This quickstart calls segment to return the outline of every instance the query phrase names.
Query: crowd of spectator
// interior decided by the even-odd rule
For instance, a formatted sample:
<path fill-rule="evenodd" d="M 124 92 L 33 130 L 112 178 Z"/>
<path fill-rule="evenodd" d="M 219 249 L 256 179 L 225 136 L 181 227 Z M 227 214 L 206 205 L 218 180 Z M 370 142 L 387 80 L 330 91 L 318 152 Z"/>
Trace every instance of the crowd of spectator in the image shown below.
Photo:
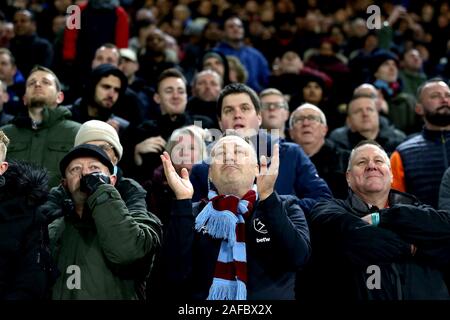
<path fill-rule="evenodd" d="M 421 299 L 436 286 L 435 299 L 450 299 L 447 288 L 450 262 L 449 223 L 448 208 L 450 153 L 450 6 L 447 1 L 430 1 L 282 0 L 182 0 L 176 1 L 120 0 L 11 0 L 0 4 L 0 185 L 16 206 L 23 197 L 15 185 L 22 177 L 37 195 L 25 196 L 24 216 L 34 222 L 33 235 L 43 237 L 39 248 L 27 247 L 30 257 L 43 254 L 42 247 L 49 246 L 44 266 L 48 279 L 36 273 L 43 286 L 27 293 L 13 281 L 0 288 L 0 298 L 117 299 L 151 299 L 175 293 L 183 298 L 290 299 L 302 297 L 329 258 L 337 258 L 345 274 L 360 281 L 361 265 L 391 264 L 383 277 L 408 279 L 398 289 L 389 288 L 376 295 L 356 284 L 355 291 L 343 296 L 360 299 Z M 91 279 L 83 290 L 75 291 L 77 281 L 69 286 L 71 265 L 81 266 Z M 225 207 L 236 216 L 212 222 L 203 216 L 222 215 Z M 425 237 L 418 238 L 414 228 L 398 228 L 398 220 L 419 228 Z M 270 253 L 287 263 L 282 269 L 264 256 Z M 237 230 L 247 222 L 252 229 L 247 239 Z M 321 245 L 336 240 L 345 239 L 329 252 Z M 0 227 L 3 212 L 10 213 L 3 196 L 0 208 Z M 346 263 L 359 270 L 353 274 L 344 271 Z M 363 225 L 382 228 L 372 229 L 354 232 Z M 329 239 L 320 235 L 324 228 L 331 231 Z M 351 239 L 361 240 L 360 247 L 348 244 Z M 379 184 L 366 182 L 373 177 L 382 180 Z M 235 205 L 226 198 L 231 195 L 238 199 Z M 213 231 L 223 242 L 210 239 Z M 229 166 L 215 160 L 236 161 Z M 19 259 L 18 263 L 30 266 L 29 260 Z M 417 289 L 412 279 L 421 276 Z M 379 236 L 379 242 L 365 241 Z M 295 274 L 305 266 L 306 273 Z M 273 211 L 284 217 L 277 220 Z M 392 246 L 380 249 L 388 241 Z"/>

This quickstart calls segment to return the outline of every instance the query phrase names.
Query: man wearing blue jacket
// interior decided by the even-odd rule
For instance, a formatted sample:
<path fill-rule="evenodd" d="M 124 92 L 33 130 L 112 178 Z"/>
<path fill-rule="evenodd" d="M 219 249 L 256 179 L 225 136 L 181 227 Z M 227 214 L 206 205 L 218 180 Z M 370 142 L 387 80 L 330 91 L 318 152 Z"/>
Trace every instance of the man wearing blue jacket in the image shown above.
<path fill-rule="evenodd" d="M 258 157 L 263 155 L 271 158 L 274 143 L 279 143 L 280 165 L 278 177 L 275 183 L 275 189 L 279 195 L 296 195 L 299 199 L 298 203 L 305 212 L 309 212 L 318 199 L 331 199 L 331 193 L 325 181 L 318 176 L 315 166 L 304 152 L 298 145 L 282 141 L 263 130 L 259 130 L 261 123 L 260 101 L 256 93 L 246 85 L 239 83 L 227 85 L 220 93 L 217 104 L 217 113 L 220 127 L 222 131 L 233 129 L 245 137 L 249 137 L 256 149 Z M 190 179 L 194 187 L 193 201 L 198 201 L 206 197 L 208 192 L 208 164 L 204 162 L 193 166 Z"/>

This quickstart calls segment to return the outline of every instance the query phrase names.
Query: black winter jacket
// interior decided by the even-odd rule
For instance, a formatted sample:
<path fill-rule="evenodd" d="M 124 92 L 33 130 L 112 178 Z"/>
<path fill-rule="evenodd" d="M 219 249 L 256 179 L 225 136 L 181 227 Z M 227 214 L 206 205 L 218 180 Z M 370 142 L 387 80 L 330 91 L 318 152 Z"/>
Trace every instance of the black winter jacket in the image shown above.
<path fill-rule="evenodd" d="M 47 199 L 48 177 L 46 171 L 24 162 L 10 162 L 8 170 L 0 178 L 0 300 L 33 299 L 41 299 L 45 297 L 49 285 L 45 268 L 46 260 L 44 246 L 45 235 L 47 228 L 45 221 L 37 209 Z"/>
<path fill-rule="evenodd" d="M 288 300 L 294 299 L 295 274 L 307 261 L 310 255 L 309 231 L 303 212 L 298 205 L 295 196 L 280 196 L 274 192 L 266 199 L 257 203 L 255 211 L 246 222 L 246 240 L 248 277 L 247 290 L 247 300 L 275 299 Z M 222 239 L 214 239 L 207 234 L 194 231 L 195 218 L 199 214 L 201 206 L 196 202 L 192 207 L 190 199 L 175 201 L 163 248 L 163 263 L 167 278 L 167 286 L 172 292 L 172 298 L 206 300 L 212 282 L 216 263 Z"/>
<path fill-rule="evenodd" d="M 429 206 L 420 204 L 416 198 L 408 194 L 391 190 L 389 197 L 389 208 L 379 209 L 375 207 L 370 208 L 352 191 L 346 200 L 334 200 L 318 203 L 307 216 L 308 222 L 311 232 L 311 241 L 313 249 L 312 259 L 304 272 L 300 274 L 297 289 L 301 298 L 307 300 L 321 299 L 337 300 L 399 300 L 450 299 L 449 293 L 444 281 L 442 272 L 450 267 L 450 213 L 436 210 Z M 378 226 L 370 225 L 360 218 L 374 211 L 380 212 L 380 222 Z M 374 280 L 374 266 L 380 270 L 380 288 L 370 288 L 368 284 Z M 411 243 L 418 249 L 412 254 Z"/>

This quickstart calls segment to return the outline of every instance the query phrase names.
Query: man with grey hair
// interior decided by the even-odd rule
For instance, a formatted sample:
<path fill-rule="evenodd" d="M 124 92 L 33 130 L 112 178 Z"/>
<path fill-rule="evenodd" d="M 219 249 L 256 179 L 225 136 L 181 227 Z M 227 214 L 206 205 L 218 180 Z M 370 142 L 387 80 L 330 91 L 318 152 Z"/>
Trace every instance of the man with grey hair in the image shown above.
<path fill-rule="evenodd" d="M 214 70 L 207 69 L 197 73 L 192 80 L 192 95 L 187 104 L 186 109 L 191 116 L 197 115 L 201 115 L 209 118 L 212 123 L 211 128 L 219 129 L 216 108 L 216 102 L 221 90 L 223 86 L 223 81 L 221 76 Z"/>
<path fill-rule="evenodd" d="M 283 139 L 285 138 L 285 129 L 286 122 L 289 117 L 289 106 L 282 92 L 277 89 L 273 88 L 269 88 L 262 91 L 259 95 L 261 103 L 261 111 L 262 121 L 261 128 L 269 130 L 272 135 L 276 135 Z"/>
<path fill-rule="evenodd" d="M 325 138 L 328 130 L 325 114 L 318 107 L 308 103 L 304 103 L 292 112 L 289 121 L 289 130 L 290 138 L 296 143 L 301 146 L 315 166 L 318 172 L 319 176 L 325 180 L 336 198 L 346 198 L 348 194 L 345 176 L 346 167 L 349 155 L 349 151 L 338 147 L 332 140 Z"/>
<path fill-rule="evenodd" d="M 443 270 L 448 270 L 450 263 L 450 213 L 436 210 L 429 206 L 420 204 L 414 196 L 391 189 L 392 175 L 388 156 L 379 144 L 373 141 L 362 141 L 352 150 L 346 175 L 350 190 L 347 200 L 334 200 L 318 203 L 307 216 L 311 234 L 313 251 L 312 262 L 305 270 L 300 281 L 300 297 L 312 300 L 318 299 L 361 300 L 397 300 L 450 299 L 449 292 L 444 280 Z M 332 264 L 333 272 L 329 269 Z"/>

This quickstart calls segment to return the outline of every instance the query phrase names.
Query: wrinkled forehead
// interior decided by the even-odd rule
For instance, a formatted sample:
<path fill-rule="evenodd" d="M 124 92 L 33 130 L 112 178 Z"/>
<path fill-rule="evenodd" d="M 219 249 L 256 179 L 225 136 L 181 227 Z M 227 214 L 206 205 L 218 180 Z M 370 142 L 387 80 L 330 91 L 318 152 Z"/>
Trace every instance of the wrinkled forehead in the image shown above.
<path fill-rule="evenodd" d="M 450 91 L 450 89 L 448 85 L 443 81 L 438 81 L 427 84 L 423 89 L 423 93 L 430 94 L 434 92 L 438 92 L 442 90 L 448 92 Z"/>
<path fill-rule="evenodd" d="M 389 158 L 385 151 L 380 149 L 380 148 L 375 145 L 371 144 L 367 144 L 360 147 L 359 147 L 352 152 L 353 156 L 352 157 L 352 162 L 356 162 L 358 159 L 365 158 L 373 158 L 379 156 L 380 156 L 386 160 L 386 162 L 389 162 Z"/>
<path fill-rule="evenodd" d="M 238 149 L 245 150 L 246 153 L 251 155 L 255 157 L 256 160 L 256 153 L 252 146 L 243 139 L 239 137 L 235 136 L 227 136 L 218 140 L 218 142 L 212 147 L 211 152 L 211 157 L 213 157 L 220 151 L 225 149 L 229 150 L 233 150 Z"/>
<path fill-rule="evenodd" d="M 26 82 L 29 83 L 32 81 L 45 79 L 49 80 L 52 84 L 55 84 L 56 82 L 55 77 L 51 74 L 47 72 L 39 70 L 38 70 L 29 75 L 28 80 L 27 78 Z"/>
<path fill-rule="evenodd" d="M 77 165 L 86 166 L 94 163 L 97 164 L 103 168 L 104 167 L 105 167 L 101 162 L 100 160 L 94 157 L 79 157 L 74 159 L 68 164 L 67 168 L 70 168 Z"/>

